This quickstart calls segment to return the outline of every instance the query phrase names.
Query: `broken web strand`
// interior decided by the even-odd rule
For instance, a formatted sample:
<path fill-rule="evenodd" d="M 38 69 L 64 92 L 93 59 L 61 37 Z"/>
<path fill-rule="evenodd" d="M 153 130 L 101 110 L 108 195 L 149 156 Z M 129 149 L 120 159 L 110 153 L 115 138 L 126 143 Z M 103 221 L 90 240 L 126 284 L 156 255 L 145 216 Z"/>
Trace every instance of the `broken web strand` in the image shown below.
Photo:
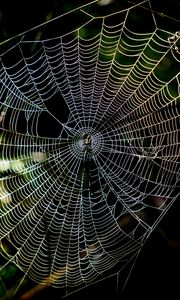
<path fill-rule="evenodd" d="M 66 77 L 65 81 L 70 85 L 71 93 L 71 98 L 69 98 L 69 104 L 75 95 L 77 100 L 76 113 L 78 112 L 79 116 L 77 124 L 74 124 L 76 129 L 73 128 L 70 130 L 71 134 L 71 141 L 67 142 L 69 138 L 63 138 L 63 143 L 65 143 L 64 151 L 58 151 L 58 139 L 56 138 L 52 140 L 45 137 L 43 139 L 47 141 L 47 144 L 43 144 L 40 140 L 39 124 L 40 122 L 41 114 L 43 110 L 40 104 L 39 104 L 37 116 L 30 132 L 33 137 L 29 146 L 30 139 L 28 139 L 28 135 L 21 135 L 21 143 L 18 144 L 30 147 L 32 154 L 38 151 L 43 148 L 44 153 L 50 153 L 49 157 L 46 157 L 45 161 L 43 159 L 37 162 L 35 158 L 36 165 L 32 168 L 35 172 L 33 176 L 33 182 L 38 181 L 36 197 L 39 195 L 48 195 L 48 200 L 53 199 L 48 203 L 44 202 L 42 208 L 45 208 L 45 212 L 47 212 L 51 205 L 55 204 L 55 208 L 51 212 L 49 216 L 51 220 L 48 226 L 49 229 L 53 229 L 58 228 L 58 222 L 62 222 L 63 217 L 63 227 L 61 228 L 65 235 L 69 235 L 70 236 L 69 240 L 65 242 L 65 244 L 69 252 L 69 258 L 67 259 L 67 252 L 61 247 L 63 251 L 59 251 L 59 241 L 64 242 L 63 235 L 59 233 L 59 239 L 55 247 L 56 251 L 56 255 L 54 257 L 54 264 L 50 268 L 51 276 L 55 278 L 52 280 L 48 277 L 49 282 L 57 286 L 57 282 L 61 279 L 61 277 L 57 270 L 60 268 L 60 272 L 63 277 L 61 284 L 67 287 L 72 285 L 73 286 L 79 285 L 83 277 L 84 284 L 89 284 L 90 280 L 96 280 L 96 275 L 94 274 L 102 275 L 104 269 L 111 269 L 117 261 L 121 261 L 124 256 L 123 250 L 130 253 L 134 247 L 136 251 L 140 245 L 143 245 L 145 238 L 149 232 L 152 232 L 154 225 L 149 225 L 145 218 L 145 221 L 141 215 L 143 207 L 151 207 L 152 204 L 145 204 L 143 201 L 149 192 L 146 188 L 140 191 L 139 196 L 136 195 L 136 188 L 140 186 L 135 184 L 138 178 L 143 182 L 143 180 L 149 182 L 151 181 L 150 177 L 152 170 L 148 176 L 146 171 L 146 173 L 141 172 L 139 177 L 135 176 L 135 170 L 130 169 L 127 165 L 133 165 L 131 157 L 132 153 L 134 156 L 138 156 L 139 168 L 143 168 L 143 162 L 140 162 L 139 158 L 143 156 L 138 153 L 139 148 L 147 153 L 148 153 L 149 147 L 144 147 L 144 137 L 140 136 L 134 138 L 135 130 L 129 129 L 126 134 L 132 138 L 130 140 L 128 136 L 128 140 L 131 146 L 131 154 L 130 155 L 127 150 L 129 150 L 126 145 L 123 147 L 127 152 L 126 154 L 122 151 L 122 158 L 120 161 L 115 154 L 120 154 L 121 151 L 117 150 L 119 147 L 118 141 L 109 144 L 109 140 L 114 142 L 114 136 L 119 136 L 121 133 L 122 126 L 116 131 L 110 127 L 110 131 L 106 129 L 106 132 L 101 131 L 101 127 L 99 127 L 100 133 L 93 129 L 92 130 L 90 125 L 86 126 L 85 113 L 85 106 L 82 106 L 81 100 L 83 84 L 82 73 L 80 72 L 81 66 L 75 68 L 75 73 L 78 73 L 78 80 L 81 80 L 81 90 L 78 98 L 76 93 L 73 89 L 72 84 L 68 79 L 69 75 L 66 72 Z M 39 77 L 36 77 L 32 80 L 35 88 L 39 85 L 35 81 L 43 79 L 44 74 L 45 76 L 52 79 L 48 82 L 50 87 L 58 87 L 54 69 L 52 67 L 52 63 L 47 59 L 47 55 L 43 56 L 44 62 L 47 66 L 48 74 L 43 69 Z M 35 272 L 37 266 L 33 265 L 40 252 L 44 251 L 44 255 L 48 247 L 44 242 L 46 238 L 45 232 L 42 240 L 38 247 L 34 257 L 29 257 L 31 263 L 26 269 L 25 276 L 28 275 L 32 265 Z M 88 159 L 93 159 L 99 167 L 98 173 L 95 167 L 91 167 L 91 182 L 90 182 L 93 187 L 95 195 L 90 195 L 89 191 L 87 191 L 87 183 L 85 184 L 89 170 L 87 168 L 87 153 L 88 155 Z M 20 107 L 22 111 L 26 109 L 27 119 L 30 119 L 31 110 L 24 101 L 24 96 L 18 96 L 21 100 L 21 106 L 18 102 L 18 107 L 14 99 L 9 98 L 9 102 L 7 107 L 13 106 L 19 113 Z M 27 197 L 32 196 L 31 190 L 32 188 L 30 183 L 25 185 L 23 180 L 17 179 L 15 174 L 14 178 L 15 178 L 9 186 L 12 190 L 12 194 L 13 196 L 14 183 L 18 190 L 28 187 L 25 191 Z M 123 228 L 123 219 L 126 215 L 126 223 L 128 224 L 128 218 L 134 217 L 133 218 L 138 221 L 135 227 L 129 232 Z M 73 226 L 69 224 L 68 211 L 71 212 L 69 216 L 71 220 L 79 220 L 77 223 L 81 221 L 82 223 L 82 216 L 79 214 L 81 210 L 77 203 L 81 203 L 83 210 L 83 217 L 84 227 L 78 228 L 74 221 L 72 222 Z M 141 224 L 143 224 L 146 232 L 141 236 L 139 245 L 135 245 L 136 243 L 135 235 L 136 229 Z M 12 115 L 10 121 L 10 131 L 18 132 L 18 124 L 17 119 L 19 115 L 16 112 L 16 118 Z M 59 161 L 64 167 L 66 166 L 71 172 L 66 174 L 68 180 L 61 180 L 64 178 L 64 174 L 58 173 Z M 177 177 L 174 186 L 178 183 L 178 167 L 176 161 L 175 154 L 177 150 L 176 148 L 171 152 L 174 162 L 174 173 Z M 74 236 L 77 236 L 82 248 L 77 251 L 77 243 L 76 246 L 76 252 L 73 248 L 73 244 L 75 240 Z M 41 98 L 41 103 L 46 103 L 47 98 L 45 99 L 41 89 L 37 91 L 38 99 Z M 164 207 L 164 198 L 160 194 L 160 203 L 162 200 L 162 207 L 161 212 L 165 212 L 169 207 L 168 203 L 165 210 Z M 51 187 L 53 187 L 53 183 L 56 189 L 56 193 L 52 193 L 46 184 L 49 180 L 51 183 Z M 65 206 L 57 199 L 68 199 L 67 194 L 73 192 Z M 80 268 L 75 270 L 71 265 L 71 261 L 75 256 L 78 267 Z M 90 104 L 90 113 L 93 119 L 94 115 L 92 112 L 93 102 L 89 102 L 87 94 L 83 101 L 87 100 Z M 42 270 L 49 273 L 45 258 L 42 265 Z M 43 49 L 45 54 L 50 53 L 46 45 L 46 41 L 43 41 Z M 133 205 L 139 202 L 142 206 L 142 208 L 137 208 L 137 212 L 133 210 Z M 9 142 L 4 144 L 5 149 L 9 143 L 9 147 L 12 143 L 12 138 L 8 138 L 8 133 L 6 137 Z M 94 230 L 93 236 L 88 227 L 88 224 L 92 222 Z M 53 165 L 46 169 L 42 164 L 47 161 Z M 64 47 L 62 52 L 68 56 L 70 48 Z M 80 47 L 78 52 L 76 52 L 75 56 L 80 62 Z M 163 168 L 169 171 L 170 165 L 167 168 L 168 162 L 164 166 L 160 165 L 161 170 Z M 71 67 L 69 59 L 69 74 L 73 74 L 74 69 Z M 80 46 L 79 31 L 78 32 L 78 38 L 73 41 L 78 40 L 78 47 L 82 46 L 82 41 Z M 114 152 L 115 152 L 113 156 L 106 157 L 105 153 Z M 71 128 L 68 124 L 68 122 L 72 125 L 73 122 L 71 120 L 66 122 L 66 128 Z M 119 247 L 117 240 L 117 235 L 119 239 L 122 238 L 122 243 Z M 147 155 L 151 163 L 156 156 L 151 152 L 153 154 L 151 158 Z M 131 242 L 123 243 L 125 235 L 129 241 L 130 237 Z M 154 189 L 154 196 L 159 195 L 158 189 Z M 15 89 L 18 95 L 21 90 L 20 86 Z M 93 75 L 92 78 L 101 76 L 96 70 L 96 75 Z M 10 90 L 14 91 L 14 87 L 14 85 L 9 84 Z M 171 188 L 171 182 L 166 181 L 167 187 Z M 52 176 L 56 174 L 56 180 L 52 183 Z M 12 78 L 14 75 L 10 77 L 7 73 L 6 78 L 10 78 L 10 81 L 13 82 Z M 26 239 L 23 245 L 22 243 L 19 251 L 24 251 L 22 246 L 26 243 Z M 59 214 L 58 209 L 62 210 L 64 209 L 65 214 L 63 213 Z M 44 105 L 48 114 L 54 116 Z M 29 162 L 28 164 L 29 169 L 26 169 L 26 173 L 31 168 L 31 164 Z M 112 227 L 115 231 L 107 229 L 107 225 Z M 124 209 L 117 208 L 120 202 Z M 106 220 L 102 220 L 102 214 L 108 218 Z M 14 221 L 14 216 L 9 225 L 12 226 Z M 77 277 L 78 282 L 73 282 L 73 278 Z M 102 104 L 102 114 L 106 110 Z M 69 134 L 68 130 L 65 131 L 62 135 Z M 62 147 L 61 140 L 61 134 L 59 134 L 60 139 L 59 143 Z M 172 107 L 177 115 L 179 111 Z M 12 211 L 16 212 L 12 202 Z M 51 172 L 51 176 L 47 175 L 47 171 Z M 153 122 L 150 117 L 147 122 Z M 101 222 L 98 221 L 98 211 Z M 65 65 L 68 66 L 68 57 Z M 86 247 L 83 248 L 83 243 L 86 243 Z M 39 203 L 34 201 L 36 207 Z M 40 229 L 44 230 L 42 223 Z M 141 123 L 137 123 L 139 128 L 142 123 Z M 19 267 L 23 262 L 18 262 Z M 98 113 L 98 119 L 102 115 Z M 135 155 L 133 154 L 133 150 L 137 152 Z M 120 174 L 121 180 L 117 180 Z M 42 201 L 40 197 L 38 197 L 41 204 Z M 109 239 L 109 234 L 111 232 L 112 235 Z M 163 93 L 164 97 L 166 98 L 166 93 Z M 111 256 L 110 258 L 108 255 L 108 250 Z M 15 261 L 17 255 L 13 256 Z M 25 217 L 30 216 L 29 212 Z M 62 45 L 58 49 L 62 50 Z M 30 105 L 34 107 L 34 102 Z M 170 136 L 168 140 L 172 142 Z M 137 140 L 137 145 L 133 142 Z M 74 160 L 77 156 L 79 160 Z M 36 143 L 39 139 L 40 144 Z M 64 45 L 70 45 L 64 42 Z M 32 110 L 32 112 L 37 112 L 36 110 Z M 81 257 L 80 255 L 78 251 L 81 251 Z M 167 191 L 166 197 L 169 196 Z M 20 71 L 24 71 L 23 67 Z M 161 130 L 160 126 L 157 130 Z M 109 150 L 107 147 L 108 143 L 109 145 Z M 5 155 L 5 159 L 9 156 Z M 116 170 L 120 167 L 120 171 Z M 126 170 L 127 176 L 124 174 Z M 11 181 L 7 176 L 7 180 Z M 59 196 L 63 194 L 63 198 Z M 21 211 L 17 211 L 15 215 Z M 102 225 L 103 231 L 100 229 Z M 46 280 L 42 283 L 46 284 Z M 112 100 L 112 102 L 113 111 L 114 109 Z M 24 156 L 27 153 L 23 152 Z M 75 111 L 73 107 L 72 112 Z M 172 120 L 172 113 L 170 117 Z M 68 145 L 66 148 L 66 141 Z M 80 163 L 82 159 L 83 164 Z M 58 221 L 57 223 L 57 217 L 59 217 Z M 43 247 L 40 246 L 44 243 Z M 55 264 L 59 261 L 58 265 Z M 35 273 L 39 276 L 42 275 Z M 171 98 L 167 98 L 169 101 Z M 87 124 L 91 124 L 88 121 Z M 128 126 L 131 123 L 127 123 Z M 99 187 L 97 190 L 97 184 Z M 116 201 L 115 199 L 114 195 L 116 196 Z M 156 220 L 155 222 L 152 224 L 156 224 Z M 96 241 L 98 236 L 98 242 Z M 112 259 L 114 255 L 115 259 Z M 107 71 L 102 75 L 106 74 Z M 132 180 L 134 177 L 135 181 Z M 67 207 L 68 202 L 70 203 Z M 34 230 L 38 227 L 37 225 Z M 91 271 L 94 269 L 95 272 Z M 81 61 L 83 60 L 83 55 Z M 60 85 L 60 80 L 58 84 Z M 60 254 L 62 252 L 62 257 Z M 15 76 L 17 76 L 16 72 Z M 90 120 L 90 118 L 86 119 Z M 73 132 L 75 136 L 74 138 Z M 176 140 L 177 144 L 178 140 Z M 72 210 L 74 214 L 73 216 Z M 68 264 L 66 264 L 67 260 Z M 24 269 L 23 265 L 22 269 Z M 27 66 L 27 59 L 26 64 Z M 8 206 L 7 211 L 8 213 Z"/>

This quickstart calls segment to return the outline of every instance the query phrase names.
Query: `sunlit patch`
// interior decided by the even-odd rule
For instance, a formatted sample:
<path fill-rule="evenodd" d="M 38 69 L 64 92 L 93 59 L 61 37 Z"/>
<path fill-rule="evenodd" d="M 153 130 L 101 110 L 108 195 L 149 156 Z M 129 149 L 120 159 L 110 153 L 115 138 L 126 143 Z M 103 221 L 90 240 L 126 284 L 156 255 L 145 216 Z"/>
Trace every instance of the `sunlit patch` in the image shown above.
<path fill-rule="evenodd" d="M 6 113 L 5 112 L 5 111 L 1 111 L 0 116 L 0 124 L 4 119 Z"/>
<path fill-rule="evenodd" d="M 10 163 L 11 168 L 13 171 L 18 173 L 23 171 L 25 166 L 24 167 L 24 162 L 21 160 L 15 160 Z"/>
<path fill-rule="evenodd" d="M 55 282 L 60 278 L 64 277 L 67 271 L 67 268 L 70 272 L 72 269 L 72 268 L 68 266 L 68 263 L 67 265 L 61 268 L 47 277 L 34 287 L 28 291 L 24 293 L 21 297 L 22 300 L 26 300 L 30 299 L 34 296 L 36 295 L 43 290 L 52 284 L 52 282 Z"/>
<path fill-rule="evenodd" d="M 4 172 L 9 170 L 10 168 L 10 161 L 6 160 L 0 160 L 0 172 Z"/>
<path fill-rule="evenodd" d="M 97 4 L 101 6 L 104 6 L 109 4 L 113 2 L 115 0 L 100 0 Z"/>
<path fill-rule="evenodd" d="M 5 204 L 9 204 L 12 200 L 12 197 L 10 193 L 4 188 L 2 184 L 0 186 L 0 202 Z"/>
<path fill-rule="evenodd" d="M 42 152 L 33 152 L 32 155 L 32 160 L 35 162 L 41 162 L 45 160 L 47 156 L 46 153 Z"/>

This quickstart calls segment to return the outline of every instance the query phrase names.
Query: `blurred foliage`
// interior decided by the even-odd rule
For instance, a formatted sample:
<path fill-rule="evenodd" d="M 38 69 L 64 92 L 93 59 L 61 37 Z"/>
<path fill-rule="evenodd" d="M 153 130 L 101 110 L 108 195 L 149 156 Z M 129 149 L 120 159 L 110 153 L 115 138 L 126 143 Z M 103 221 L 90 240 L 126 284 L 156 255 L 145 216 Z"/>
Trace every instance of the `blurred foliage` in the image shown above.
<path fill-rule="evenodd" d="M 43 22 L 48 21 L 60 14 L 65 13 L 80 5 L 87 4 L 91 0 L 81 0 L 77 1 L 71 0 L 59 0 L 39 1 L 37 5 L 37 1 L 8 1 L 2 0 L 0 6 L 0 40 L 2 41 L 10 37 L 26 30 Z M 22 289 L 20 293 L 24 292 L 36 285 L 29 280 L 27 278 L 21 282 L 24 274 L 16 267 L 16 265 L 10 262 L 0 273 L 0 299 L 5 300 L 18 299 L 17 297 L 20 297 L 19 293 L 15 297 L 13 295 L 20 282 Z M 176 211 L 172 210 L 169 219 L 165 219 L 158 228 L 160 234 L 166 242 L 168 246 L 173 247 L 176 251 L 180 251 L 179 230 L 179 226 L 174 217 L 176 215 Z M 159 70 L 156 71 L 162 73 L 165 71 L 169 70 L 170 63 L 167 57 L 159 66 Z M 84 171 L 84 189 L 88 189 L 87 182 L 88 182 L 87 177 L 88 175 L 85 171 L 84 166 L 81 170 L 80 177 Z M 81 28 L 80 35 L 83 39 L 86 35 L 86 28 Z M 37 40 L 41 38 L 43 32 L 38 31 L 35 37 Z M 156 2 L 158 8 L 164 10 L 164 7 L 160 6 L 160 1 Z M 25 175 L 29 181 L 33 175 L 29 173 Z M 7 244 L 7 253 L 11 251 L 11 245 Z M 6 167 L 5 163 L 1 161 L 1 169 Z M 107 58 L 105 55 L 100 58 L 106 62 Z M 170 5 L 173 1 L 169 1 L 169 7 L 173 8 Z M 172 94 L 175 93 L 173 87 L 172 88 Z M 19 166 L 14 166 L 14 168 L 19 168 Z M 134 19 L 138 17 L 134 15 Z M 167 76 L 166 72 L 163 76 Z M 21 299 L 27 299 L 26 297 Z M 3 263 L 4 265 L 4 258 Z"/>

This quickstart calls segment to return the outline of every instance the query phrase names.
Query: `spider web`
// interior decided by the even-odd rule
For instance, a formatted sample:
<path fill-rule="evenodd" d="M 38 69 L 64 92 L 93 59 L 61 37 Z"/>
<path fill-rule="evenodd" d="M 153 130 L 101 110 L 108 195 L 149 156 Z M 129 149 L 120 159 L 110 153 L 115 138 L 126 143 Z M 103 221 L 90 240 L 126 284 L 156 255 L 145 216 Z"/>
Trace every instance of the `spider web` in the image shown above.
<path fill-rule="evenodd" d="M 112 274 L 121 272 L 128 264 L 133 262 L 150 234 L 179 195 L 179 145 L 180 109 L 179 86 L 179 32 L 160 29 L 148 1 L 143 1 L 145 10 L 139 5 L 128 5 L 119 11 L 107 13 L 104 7 L 81 7 L 68 16 L 69 20 L 81 15 L 82 24 L 73 29 L 68 24 L 66 31 L 56 37 L 33 40 L 26 33 L 21 39 L 1 55 L 0 81 L 1 107 L 0 123 L 1 131 L 0 191 L 1 195 L 1 273 L 11 261 L 24 274 L 15 291 L 17 291 L 27 276 L 37 283 L 65 289 L 67 294 L 69 290 L 87 286 Z"/>

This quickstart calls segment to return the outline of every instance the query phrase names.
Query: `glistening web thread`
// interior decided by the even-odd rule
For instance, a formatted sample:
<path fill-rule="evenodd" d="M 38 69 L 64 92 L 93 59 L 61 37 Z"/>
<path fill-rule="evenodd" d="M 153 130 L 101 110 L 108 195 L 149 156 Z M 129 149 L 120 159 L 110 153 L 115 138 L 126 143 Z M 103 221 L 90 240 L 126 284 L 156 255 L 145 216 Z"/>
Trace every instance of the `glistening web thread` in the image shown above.
<path fill-rule="evenodd" d="M 28 40 L 26 35 L 12 47 L 1 55 L 0 78 L 0 120 L 1 132 L 0 191 L 1 199 L 0 226 L 2 265 L 2 271 L 10 261 L 25 273 L 17 288 L 18 291 L 26 276 L 38 283 L 66 289 L 67 295 L 69 290 L 80 288 L 102 279 L 114 273 L 120 273 L 127 264 L 135 259 L 148 237 L 179 195 L 179 155 L 180 101 L 179 52 L 178 48 L 179 32 L 170 32 L 160 28 L 150 10 L 144 11 L 141 6 L 136 5 L 108 15 L 93 15 L 90 10 L 80 8 L 81 14 L 89 18 L 84 24 L 68 33 L 51 38 L 34 41 Z M 12 245 L 14 251 L 8 251 L 7 243 Z"/>

